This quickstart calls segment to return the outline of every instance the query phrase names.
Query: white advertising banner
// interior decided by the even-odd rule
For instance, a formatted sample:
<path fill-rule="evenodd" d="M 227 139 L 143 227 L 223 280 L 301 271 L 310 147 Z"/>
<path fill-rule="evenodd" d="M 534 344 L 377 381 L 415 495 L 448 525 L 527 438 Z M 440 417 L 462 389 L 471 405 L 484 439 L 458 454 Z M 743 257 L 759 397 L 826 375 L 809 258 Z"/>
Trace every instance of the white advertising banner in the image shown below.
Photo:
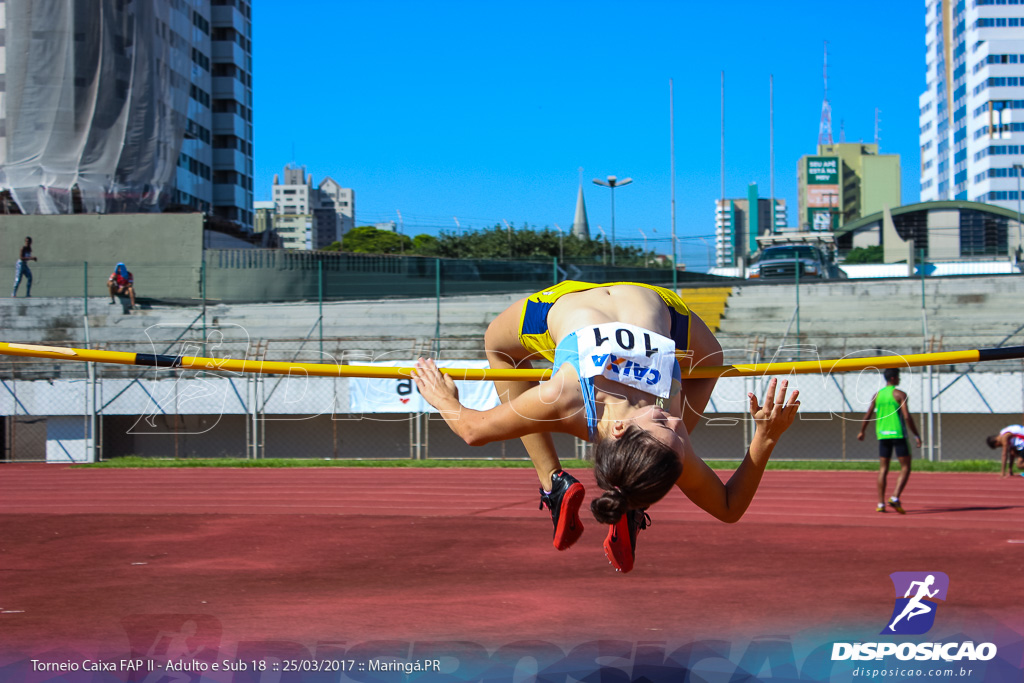
<path fill-rule="evenodd" d="M 350 413 L 403 413 L 438 412 L 420 396 L 412 378 L 390 379 L 350 378 Z M 485 410 L 498 406 L 499 402 L 492 381 L 456 381 L 460 402 L 465 406 L 475 410 Z M 466 361 L 452 360 L 435 362 L 438 367 L 487 368 L 487 361 Z M 415 360 L 368 363 L 364 365 L 394 367 L 414 367 Z"/>

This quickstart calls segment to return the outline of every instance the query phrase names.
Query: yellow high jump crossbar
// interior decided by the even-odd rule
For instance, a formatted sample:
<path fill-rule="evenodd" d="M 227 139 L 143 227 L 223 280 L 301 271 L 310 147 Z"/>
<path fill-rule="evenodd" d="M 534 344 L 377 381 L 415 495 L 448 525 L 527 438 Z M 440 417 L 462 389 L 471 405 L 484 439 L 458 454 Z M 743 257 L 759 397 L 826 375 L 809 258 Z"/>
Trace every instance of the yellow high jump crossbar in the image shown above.
<path fill-rule="evenodd" d="M 66 361 L 78 361 L 154 367 L 268 374 L 295 374 L 311 376 L 399 379 L 412 377 L 413 367 L 370 366 L 224 359 L 108 351 L 0 342 L 0 355 L 43 358 Z M 870 369 L 916 367 L 1024 358 L 1024 346 L 929 353 L 789 362 L 775 362 L 687 368 L 688 355 L 683 352 L 677 353 L 681 361 L 683 377 L 699 378 L 852 372 Z M 460 380 L 521 381 L 544 381 L 552 375 L 549 369 L 496 369 L 440 368 L 441 372 Z"/>

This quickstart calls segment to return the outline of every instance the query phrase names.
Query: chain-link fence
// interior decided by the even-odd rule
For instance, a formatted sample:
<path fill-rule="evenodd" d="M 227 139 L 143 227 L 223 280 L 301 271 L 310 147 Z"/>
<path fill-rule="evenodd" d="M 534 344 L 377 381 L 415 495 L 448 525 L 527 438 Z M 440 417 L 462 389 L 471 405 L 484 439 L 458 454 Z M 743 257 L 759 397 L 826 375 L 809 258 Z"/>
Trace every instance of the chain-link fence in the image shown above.
<path fill-rule="evenodd" d="M 64 461 L 137 455 L 152 457 L 347 458 L 525 458 L 518 440 L 471 448 L 457 439 L 439 418 L 401 402 L 415 392 L 410 382 L 393 380 L 371 391 L 390 398 L 387 409 L 361 406 L 353 379 L 250 374 L 78 363 L 8 357 L 0 360 L 0 426 L 5 459 Z M 419 299 L 386 298 L 387 293 L 414 291 L 406 281 L 365 300 L 235 304 L 200 299 L 190 306 L 143 305 L 142 311 L 128 311 L 91 296 L 8 302 L 2 308 L 6 340 L 171 355 L 345 364 L 408 362 L 422 354 L 453 361 L 483 361 L 485 325 L 512 302 L 539 285 L 533 277 L 510 291 L 489 291 L 481 279 L 473 295 L 421 290 Z M 848 282 L 723 288 L 728 307 L 716 333 L 726 351 L 726 364 L 901 354 L 1024 344 L 1024 327 L 1010 314 L 1021 294 L 1017 276 L 995 279 L 888 280 L 873 285 Z M 984 445 L 984 437 L 1024 420 L 1024 367 L 1019 360 L 905 370 L 900 387 L 907 392 L 926 457 L 946 460 L 996 456 Z M 800 417 L 773 457 L 799 459 L 873 459 L 877 453 L 871 424 L 863 441 L 857 439 L 863 414 L 882 381 L 879 371 L 852 374 L 802 375 L 792 379 L 803 395 Z M 746 413 L 746 392 L 763 390 L 763 384 L 751 379 L 722 378 L 692 439 L 698 454 L 706 458 L 740 459 L 753 431 Z M 575 439 L 557 435 L 559 453 L 574 456 L 582 451 Z M 445 270 L 430 270 L 425 260 L 426 281 Z M 324 272 L 314 261 L 314 281 Z M 508 272 L 500 287 L 512 287 Z"/>
<path fill-rule="evenodd" d="M 527 457 L 518 440 L 471 447 L 463 443 L 435 413 L 423 412 L 411 381 L 272 375 L 106 365 L 97 365 L 98 377 L 91 379 L 84 364 L 19 360 L 5 361 L 0 386 L 5 460 L 65 462 L 87 460 L 95 443 L 96 458 L 107 459 L 131 455 L 166 458 L 237 458 L 378 459 L 471 458 L 518 459 Z M 917 453 L 929 459 L 952 460 L 996 457 L 983 440 L 1009 424 L 1020 424 L 1024 406 L 1024 365 L 1015 360 L 982 364 L 903 370 L 900 386 L 909 396 L 910 408 L 924 447 Z M 791 376 L 791 385 L 801 391 L 802 407 L 797 421 L 779 445 L 773 457 L 790 459 L 869 460 L 877 455 L 873 423 L 867 423 L 867 439 L 857 440 L 864 414 L 875 392 L 884 385 L 879 370 L 854 373 Z M 748 391 L 763 396 L 767 378 L 721 378 L 691 439 L 698 454 L 707 459 L 741 459 L 754 428 L 746 411 Z M 318 362 L 324 359 L 318 350 L 303 350 L 304 341 L 217 345 L 217 351 L 192 341 L 179 341 L 166 351 L 171 354 Z M 563 457 L 579 457 L 583 445 L 570 436 L 555 435 L 556 446 Z M 760 352 L 744 357 L 742 349 L 727 349 L 726 363 L 764 361 Z M 342 363 L 366 364 L 366 355 L 337 353 Z M 391 353 L 390 361 L 409 365 L 412 357 Z M 815 352 L 812 346 L 803 348 L 805 361 Z M 326 339 L 331 350 L 344 342 Z"/>
<path fill-rule="evenodd" d="M 55 367 L 65 365 L 57 361 L 42 363 L 26 363 L 18 359 L 5 358 L 0 363 L 0 428 L 4 460 L 18 462 L 82 462 L 91 459 L 91 434 L 94 409 L 92 369 L 84 364 L 74 364 L 70 367 Z"/>
<path fill-rule="evenodd" d="M 209 304 L 255 302 L 328 301 L 514 292 L 539 289 L 565 279 L 599 282 L 636 281 L 667 286 L 692 283 L 729 282 L 734 279 L 663 267 L 625 267 L 544 257 L 496 259 L 462 259 L 413 256 L 258 249 L 206 249 L 195 263 L 165 263 L 143 260 L 126 263 L 134 279 L 135 297 L 141 306 L 201 301 Z M 116 267 L 116 255 L 109 261 L 42 261 L 30 263 L 31 278 L 23 276 L 16 295 L 42 297 L 95 297 L 108 295 L 108 280 Z M 0 282 L 10 286 L 15 279 L 15 267 L 0 262 Z M 128 296 L 117 296 L 114 301 L 127 310 L 130 303 Z"/>

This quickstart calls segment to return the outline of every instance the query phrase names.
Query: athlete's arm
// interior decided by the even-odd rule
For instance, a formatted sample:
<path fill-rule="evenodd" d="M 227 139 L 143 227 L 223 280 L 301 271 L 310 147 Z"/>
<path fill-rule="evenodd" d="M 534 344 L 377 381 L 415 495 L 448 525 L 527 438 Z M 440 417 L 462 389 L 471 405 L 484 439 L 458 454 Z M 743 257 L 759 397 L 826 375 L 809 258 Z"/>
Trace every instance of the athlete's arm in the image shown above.
<path fill-rule="evenodd" d="M 908 409 L 909 399 L 906 393 L 899 390 L 894 391 L 894 397 L 900 404 L 900 410 L 905 422 L 915 437 L 917 447 L 921 447 L 922 441 L 912 415 Z"/>
<path fill-rule="evenodd" d="M 750 412 L 755 421 L 755 433 L 743 461 L 727 483 L 723 483 L 707 464 L 696 455 L 688 439 L 685 443 L 683 471 L 676 485 L 697 505 L 719 520 L 730 523 L 738 521 L 746 511 L 758 487 L 766 465 L 779 438 L 792 423 L 799 407 L 798 391 L 794 391 L 786 401 L 788 382 L 784 380 L 776 393 L 777 380 L 773 378 L 769 383 L 763 407 L 759 405 L 757 399 L 753 394 L 749 394 Z"/>
<path fill-rule="evenodd" d="M 914 581 L 909 584 L 908 589 L 903 598 L 909 597 L 910 593 L 914 591 L 914 586 L 923 586 L 923 583 L 919 581 Z"/>
<path fill-rule="evenodd" d="M 861 429 L 857 436 L 858 441 L 864 439 L 867 426 L 874 413 L 877 393 L 872 399 L 862 421 Z"/>
<path fill-rule="evenodd" d="M 439 410 L 449 427 L 470 446 L 479 446 L 496 441 L 517 438 L 525 435 L 546 432 L 562 432 L 576 434 L 575 421 L 570 418 L 576 411 L 566 405 L 560 392 L 561 378 L 556 378 L 531 388 L 509 401 L 489 410 L 479 411 L 463 406 L 458 399 L 457 389 L 451 377 L 439 371 L 432 359 L 417 359 L 414 381 L 425 400 Z"/>

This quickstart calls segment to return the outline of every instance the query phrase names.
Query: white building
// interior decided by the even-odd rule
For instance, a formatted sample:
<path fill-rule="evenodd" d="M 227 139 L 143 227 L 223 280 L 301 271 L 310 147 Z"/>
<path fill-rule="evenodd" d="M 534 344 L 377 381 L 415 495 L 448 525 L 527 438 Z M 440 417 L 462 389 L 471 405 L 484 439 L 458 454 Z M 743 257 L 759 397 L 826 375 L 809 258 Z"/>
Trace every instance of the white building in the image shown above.
<path fill-rule="evenodd" d="M 276 173 L 273 180 L 274 225 L 281 237 L 285 248 L 298 249 L 321 249 L 341 239 L 355 224 L 355 197 L 354 190 L 342 187 L 331 178 L 325 178 L 318 187 L 314 187 L 312 174 L 307 174 L 305 166 L 300 167 L 290 164 L 283 169 L 284 183 Z"/>
<path fill-rule="evenodd" d="M 1016 210 L 1018 198 L 1019 165 L 1024 164 L 1024 7 L 1015 0 L 926 0 L 926 43 L 927 89 L 920 97 L 921 201 L 964 200 L 988 203 Z"/>
<path fill-rule="evenodd" d="M 230 220 L 249 230 L 253 224 L 253 195 L 251 12 L 249 0 L 138 0 L 108 6 L 100 13 L 92 3 L 55 3 L 44 10 L 33 0 L 0 1 L 0 141 L 0 190 L 7 190 L 24 214 L 72 213 L 75 209 L 93 213 L 153 211 L 177 203 Z"/>
<path fill-rule="evenodd" d="M 331 208 L 337 214 L 340 226 L 340 234 L 337 239 L 355 227 L 355 199 L 354 190 L 347 188 L 343 188 L 335 181 L 328 176 L 321 183 L 319 187 L 322 208 Z"/>

